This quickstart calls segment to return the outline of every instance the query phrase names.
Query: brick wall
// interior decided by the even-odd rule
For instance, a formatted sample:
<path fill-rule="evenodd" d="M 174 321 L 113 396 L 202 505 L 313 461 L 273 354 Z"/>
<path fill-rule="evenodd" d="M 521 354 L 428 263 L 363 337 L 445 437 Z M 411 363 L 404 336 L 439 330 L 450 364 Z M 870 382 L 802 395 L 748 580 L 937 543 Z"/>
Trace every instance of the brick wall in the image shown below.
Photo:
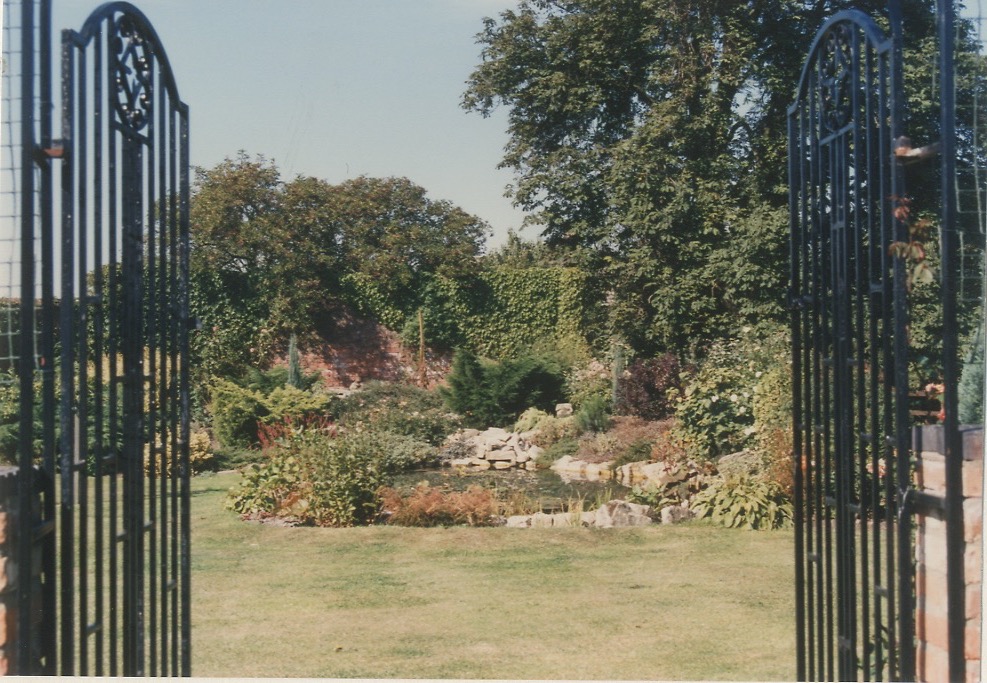
<path fill-rule="evenodd" d="M 948 653 L 948 631 L 946 527 L 943 510 L 921 510 L 917 516 L 916 551 L 916 594 L 917 676 L 920 681 L 936 682 L 949 680 Z M 965 620 L 964 647 L 966 662 L 966 681 L 974 683 L 981 681 L 981 637 L 983 558 L 983 429 L 979 428 L 963 429 L 963 481 Z M 945 460 L 943 454 L 943 430 L 941 426 L 930 426 L 917 429 L 915 442 L 918 453 L 916 476 L 918 489 L 936 496 L 945 497 Z"/>
<path fill-rule="evenodd" d="M 13 531 L 11 522 L 16 504 L 15 490 L 17 469 L 12 467 L 0 467 L 0 675 L 5 675 L 10 671 L 13 657 L 16 616 L 16 569 L 13 548 Z"/>

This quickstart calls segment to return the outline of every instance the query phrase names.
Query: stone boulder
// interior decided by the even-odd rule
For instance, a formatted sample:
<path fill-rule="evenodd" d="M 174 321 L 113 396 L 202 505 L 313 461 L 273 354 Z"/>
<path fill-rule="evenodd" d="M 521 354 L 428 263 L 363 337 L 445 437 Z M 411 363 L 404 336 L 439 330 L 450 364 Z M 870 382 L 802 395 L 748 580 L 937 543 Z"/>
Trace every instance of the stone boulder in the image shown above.
<path fill-rule="evenodd" d="M 661 523 L 664 525 L 676 524 L 694 519 L 697 515 L 694 511 L 686 507 L 674 505 L 665 507 L 661 511 Z"/>
<path fill-rule="evenodd" d="M 652 510 L 650 506 L 631 503 L 621 500 L 612 500 L 599 508 L 595 515 L 595 526 L 602 528 L 645 526 L 652 524 Z"/>

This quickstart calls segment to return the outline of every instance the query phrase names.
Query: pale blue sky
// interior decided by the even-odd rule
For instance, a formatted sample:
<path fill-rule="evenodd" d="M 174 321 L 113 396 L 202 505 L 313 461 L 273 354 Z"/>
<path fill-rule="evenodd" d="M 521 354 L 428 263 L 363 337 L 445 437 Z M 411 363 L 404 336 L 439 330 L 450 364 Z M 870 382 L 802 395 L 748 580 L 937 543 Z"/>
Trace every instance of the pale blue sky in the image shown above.
<path fill-rule="evenodd" d="M 485 119 L 458 106 L 469 74 L 480 59 L 480 47 L 473 42 L 483 20 L 517 4 L 507 0 L 135 0 L 135 4 L 149 17 L 166 48 L 182 97 L 191 108 L 192 164 L 210 167 L 241 150 L 275 159 L 286 180 L 302 173 L 335 183 L 358 176 L 405 176 L 425 188 L 434 199 L 446 199 L 489 222 L 495 233 L 492 244 L 502 242 L 509 228 L 518 229 L 524 216 L 503 195 L 511 172 L 496 169 L 506 140 L 506 111 Z M 54 0 L 54 29 L 79 28 L 98 2 L 91 0 Z M 536 237 L 536 229 L 527 229 L 524 236 Z"/>

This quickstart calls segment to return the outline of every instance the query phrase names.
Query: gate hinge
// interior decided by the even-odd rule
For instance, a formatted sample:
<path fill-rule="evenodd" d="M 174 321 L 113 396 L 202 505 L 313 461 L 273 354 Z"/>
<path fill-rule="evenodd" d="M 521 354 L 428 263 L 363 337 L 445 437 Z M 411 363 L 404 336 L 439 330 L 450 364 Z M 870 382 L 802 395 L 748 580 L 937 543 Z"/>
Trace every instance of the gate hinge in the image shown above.
<path fill-rule="evenodd" d="M 901 136 L 894 141 L 894 150 L 895 158 L 905 164 L 913 164 L 934 157 L 939 154 L 940 146 L 938 142 L 928 145 L 916 148 L 912 146 L 911 140 L 906 136 Z"/>
<path fill-rule="evenodd" d="M 41 152 L 44 157 L 50 159 L 61 159 L 65 157 L 65 148 L 63 140 L 51 140 L 51 146 L 46 148 L 42 148 Z"/>

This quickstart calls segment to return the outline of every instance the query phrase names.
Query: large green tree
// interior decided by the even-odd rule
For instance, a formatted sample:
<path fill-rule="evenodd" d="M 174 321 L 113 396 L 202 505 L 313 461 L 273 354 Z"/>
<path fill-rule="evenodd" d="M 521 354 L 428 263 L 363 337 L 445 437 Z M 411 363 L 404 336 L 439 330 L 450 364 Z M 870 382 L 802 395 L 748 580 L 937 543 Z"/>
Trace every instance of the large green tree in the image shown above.
<path fill-rule="evenodd" d="M 532 214 L 550 244 L 586 246 L 594 254 L 601 283 L 613 291 L 610 324 L 639 350 L 673 350 L 685 355 L 741 325 L 782 316 L 786 270 L 786 210 L 785 113 L 814 33 L 828 16 L 851 2 L 762 0 L 520 0 L 518 7 L 486 21 L 478 38 L 482 60 L 471 75 L 463 101 L 464 107 L 487 115 L 501 104 L 509 109 L 509 138 L 502 165 L 515 170 L 514 201 Z M 929 0 L 905 0 L 906 18 L 919 35 L 928 35 L 932 26 Z M 851 4 L 879 16 L 886 3 L 870 0 Z"/>
<path fill-rule="evenodd" d="M 488 228 L 485 223 L 448 202 L 429 198 L 425 189 L 404 178 L 359 178 L 336 185 L 303 175 L 285 183 L 274 162 L 242 153 L 209 169 L 197 169 L 191 206 L 193 311 L 204 323 L 195 343 L 200 365 L 207 373 L 229 374 L 248 365 L 261 365 L 270 359 L 272 349 L 283 347 L 293 332 L 303 340 L 326 328 L 325 322 L 353 309 L 392 311 L 397 320 L 385 321 L 397 327 L 416 308 L 429 278 L 437 275 L 454 276 L 474 268 Z"/>

